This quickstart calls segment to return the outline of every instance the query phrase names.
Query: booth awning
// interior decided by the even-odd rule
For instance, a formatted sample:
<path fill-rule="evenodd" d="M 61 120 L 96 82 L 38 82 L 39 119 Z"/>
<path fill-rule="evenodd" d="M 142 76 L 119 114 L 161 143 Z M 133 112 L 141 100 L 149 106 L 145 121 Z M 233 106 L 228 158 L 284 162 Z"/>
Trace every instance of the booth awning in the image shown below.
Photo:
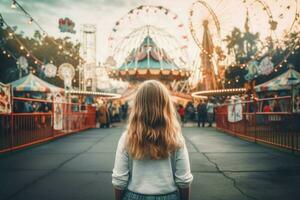
<path fill-rule="evenodd" d="M 9 84 L 13 85 L 12 86 L 14 91 L 23 92 L 63 92 L 64 90 L 64 89 L 53 85 L 44 81 L 31 73 L 30 74 Z"/>
<path fill-rule="evenodd" d="M 287 90 L 291 89 L 291 85 L 295 85 L 300 83 L 300 73 L 293 69 L 289 69 L 289 70 L 282 74 L 262 84 L 256 86 L 255 89 L 257 92 L 270 91 Z"/>

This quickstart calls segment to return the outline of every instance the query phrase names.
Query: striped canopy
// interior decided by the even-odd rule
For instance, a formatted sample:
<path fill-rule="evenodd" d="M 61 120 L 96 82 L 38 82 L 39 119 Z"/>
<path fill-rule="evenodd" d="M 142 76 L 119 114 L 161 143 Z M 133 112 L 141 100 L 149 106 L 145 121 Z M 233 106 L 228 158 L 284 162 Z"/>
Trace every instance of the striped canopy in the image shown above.
<path fill-rule="evenodd" d="M 295 85 L 300 83 L 300 73 L 293 69 L 289 69 L 289 70 L 282 74 L 278 76 L 273 79 L 262 84 L 256 86 L 255 88 L 257 92 L 270 91 L 286 90 L 290 90 L 292 84 Z"/>
<path fill-rule="evenodd" d="M 14 91 L 25 92 L 62 92 L 65 90 L 61 89 L 63 88 L 57 87 L 42 80 L 36 76 L 31 73 L 30 74 L 9 84 L 13 85 L 12 86 Z"/>

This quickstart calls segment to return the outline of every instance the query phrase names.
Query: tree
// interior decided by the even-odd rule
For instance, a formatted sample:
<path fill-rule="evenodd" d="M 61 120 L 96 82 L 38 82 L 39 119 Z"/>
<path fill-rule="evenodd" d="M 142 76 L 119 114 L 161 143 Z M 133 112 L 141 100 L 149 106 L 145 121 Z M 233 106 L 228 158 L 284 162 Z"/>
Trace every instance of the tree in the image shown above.
<path fill-rule="evenodd" d="M 72 64 L 76 69 L 79 64 L 79 53 L 80 45 L 72 43 L 69 38 L 56 38 L 49 36 L 43 36 L 39 31 L 35 31 L 32 37 L 26 37 L 21 34 L 16 34 L 16 37 L 23 43 L 26 48 L 30 50 L 30 54 L 33 55 L 44 63 L 48 63 L 52 62 L 56 67 L 66 62 Z M 16 41 L 14 37 L 8 35 L 12 31 L 7 28 L 3 29 L 0 29 L 0 37 L 4 40 L 0 45 L 3 50 L 0 54 L 0 82 L 8 83 L 18 79 L 18 70 L 16 62 L 13 57 L 19 58 L 21 56 L 26 56 L 26 52 L 23 50 L 21 50 L 19 45 Z M 28 60 L 29 65 L 36 71 L 36 75 L 45 80 L 55 85 L 62 87 L 64 82 L 57 76 L 54 78 L 46 78 L 42 66 L 38 64 L 35 64 L 34 60 L 30 57 Z M 7 57 L 9 51 L 14 56 Z M 60 49 L 58 44 L 62 44 L 64 48 Z M 12 30 L 17 30 L 17 27 L 13 27 Z M 2 54 L 4 50 L 7 51 L 6 54 Z M 78 79 L 78 75 L 77 73 L 75 79 Z M 78 84 L 78 81 L 75 83 Z"/>

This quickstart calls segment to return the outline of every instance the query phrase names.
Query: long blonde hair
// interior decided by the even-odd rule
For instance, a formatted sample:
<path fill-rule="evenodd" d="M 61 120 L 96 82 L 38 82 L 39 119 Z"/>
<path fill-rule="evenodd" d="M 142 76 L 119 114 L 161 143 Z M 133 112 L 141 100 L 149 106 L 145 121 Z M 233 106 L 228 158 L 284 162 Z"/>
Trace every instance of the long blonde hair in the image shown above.
<path fill-rule="evenodd" d="M 127 134 L 126 145 L 128 153 L 132 156 L 133 159 L 141 159 L 148 158 L 156 160 L 167 158 L 170 154 L 172 152 L 176 150 L 182 146 L 183 137 L 181 133 L 181 128 L 177 117 L 177 113 L 168 91 L 166 87 L 160 82 L 153 80 L 149 80 L 141 84 L 137 91 L 129 119 L 127 130 Z"/>

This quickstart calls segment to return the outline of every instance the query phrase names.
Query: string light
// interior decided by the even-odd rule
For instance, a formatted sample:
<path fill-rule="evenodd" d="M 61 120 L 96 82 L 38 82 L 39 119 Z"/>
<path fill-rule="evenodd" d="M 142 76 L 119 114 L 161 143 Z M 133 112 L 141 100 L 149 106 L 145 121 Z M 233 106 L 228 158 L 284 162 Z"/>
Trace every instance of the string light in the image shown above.
<path fill-rule="evenodd" d="M 29 22 L 27 23 L 32 24 L 33 20 L 33 18 L 30 18 Z"/>
<path fill-rule="evenodd" d="M 16 9 L 17 5 L 16 7 L 16 2 L 17 1 L 13 0 L 11 6 L 12 9 Z"/>
<path fill-rule="evenodd" d="M 18 7 L 28 18 L 29 16 L 29 21 L 28 23 L 30 24 L 35 23 L 41 31 L 43 36 L 44 37 L 48 35 L 49 35 L 43 28 L 30 14 L 30 13 L 27 12 L 17 1 L 18 0 L 13 0 L 12 3 L 11 7 L 14 8 Z M 59 43 L 54 39 L 51 37 L 49 37 L 49 40 L 53 43 L 58 46 L 60 50 L 64 49 L 64 48 L 61 44 L 57 44 Z M 80 60 L 82 59 L 80 56 Z M 42 45 L 41 42 L 40 45 Z"/>
<path fill-rule="evenodd" d="M 19 46 L 20 50 L 24 50 L 26 52 L 26 56 L 29 57 L 31 56 L 34 60 L 35 65 L 36 64 L 41 63 L 39 64 L 43 64 L 43 62 L 37 59 L 34 55 L 30 54 L 30 51 L 25 47 L 21 41 L 14 32 L 12 28 L 6 23 L 2 16 L 1 17 L 1 18 L 3 22 L 7 27 L 7 31 L 9 36 L 15 39 Z M 12 57 L 16 60 L 15 56 Z M 8 57 L 11 57 L 10 53 Z M 17 2 L 16 3 L 18 6 Z"/>

